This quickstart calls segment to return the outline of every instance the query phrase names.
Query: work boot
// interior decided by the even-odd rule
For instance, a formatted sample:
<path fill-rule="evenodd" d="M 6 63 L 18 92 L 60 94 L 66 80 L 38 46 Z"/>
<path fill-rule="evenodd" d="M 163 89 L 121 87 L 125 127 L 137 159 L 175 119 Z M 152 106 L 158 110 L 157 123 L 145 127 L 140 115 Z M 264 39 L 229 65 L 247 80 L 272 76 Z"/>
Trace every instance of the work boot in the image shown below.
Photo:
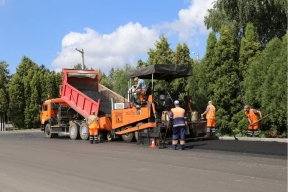
<path fill-rule="evenodd" d="M 210 132 L 207 132 L 205 136 L 203 137 L 205 138 L 209 138 L 210 136 Z"/>
<path fill-rule="evenodd" d="M 169 149 L 174 150 L 176 150 L 177 149 L 177 145 L 173 145 L 172 143 L 172 147 Z"/>
<path fill-rule="evenodd" d="M 180 145 L 180 150 L 185 150 L 185 145 Z"/>
<path fill-rule="evenodd" d="M 89 137 L 90 143 L 91 144 L 93 144 L 93 136 L 91 136 Z"/>

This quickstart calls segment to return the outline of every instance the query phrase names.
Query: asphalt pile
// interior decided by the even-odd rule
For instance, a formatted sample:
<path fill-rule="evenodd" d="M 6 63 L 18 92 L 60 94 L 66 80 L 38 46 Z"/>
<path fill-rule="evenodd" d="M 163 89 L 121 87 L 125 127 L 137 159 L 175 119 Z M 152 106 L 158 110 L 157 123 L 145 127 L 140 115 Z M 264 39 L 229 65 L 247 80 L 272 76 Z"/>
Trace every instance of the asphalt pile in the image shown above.
<path fill-rule="evenodd" d="M 98 99 L 101 99 L 100 106 L 100 108 L 98 112 L 98 116 L 101 116 L 107 114 L 111 114 L 111 109 L 112 109 L 111 105 L 111 101 L 106 98 L 105 96 L 100 93 L 96 91 L 86 90 L 78 90 L 80 91 L 90 98 L 97 102 L 98 102 Z"/>

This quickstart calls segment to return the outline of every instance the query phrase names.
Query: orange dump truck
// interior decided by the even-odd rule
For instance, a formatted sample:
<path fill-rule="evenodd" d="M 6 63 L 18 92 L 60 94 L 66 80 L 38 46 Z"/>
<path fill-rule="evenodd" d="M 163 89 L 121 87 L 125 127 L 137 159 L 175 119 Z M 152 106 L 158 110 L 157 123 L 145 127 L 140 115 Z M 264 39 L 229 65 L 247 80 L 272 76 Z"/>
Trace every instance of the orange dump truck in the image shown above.
<path fill-rule="evenodd" d="M 167 89 L 174 79 L 191 76 L 192 71 L 190 66 L 167 64 L 156 65 L 158 64 L 147 67 L 126 72 L 126 77 L 130 79 L 136 77 L 147 80 L 151 80 L 144 95 L 145 102 L 140 102 L 137 94 L 132 94 L 132 91 L 135 86 L 128 86 L 127 99 L 108 89 L 99 83 L 99 75 L 98 71 L 92 70 L 81 70 L 63 69 L 62 71 L 64 76 L 61 88 L 61 98 L 47 100 L 42 104 L 41 119 L 42 129 L 45 133 L 47 137 L 53 137 L 61 133 L 69 134 L 71 139 L 75 139 L 80 138 L 85 140 L 89 138 L 89 133 L 87 123 L 85 119 L 94 111 L 99 117 L 99 138 L 110 140 L 120 137 L 126 142 L 130 142 L 136 140 L 138 144 L 150 144 L 153 138 L 156 144 L 160 147 L 164 147 L 172 133 L 172 122 L 168 117 L 169 112 L 173 105 L 174 100 L 180 100 L 180 106 L 186 110 L 188 114 L 188 125 L 186 129 L 186 139 L 202 137 L 206 134 L 206 122 L 198 120 L 197 112 L 192 111 L 190 104 L 190 96 L 183 90 L 178 89 L 177 91 L 171 92 Z M 153 91 L 153 84 L 154 80 L 164 80 L 167 84 L 163 90 Z"/>
<path fill-rule="evenodd" d="M 99 116 L 108 116 L 111 112 L 111 101 L 122 102 L 128 101 L 125 98 L 107 88 L 99 83 L 100 79 L 99 72 L 95 70 L 62 69 L 63 75 L 63 80 L 59 92 L 60 98 L 46 100 L 42 105 L 40 113 L 41 128 L 45 132 L 46 136 L 50 138 L 58 136 L 60 134 L 69 135 L 71 139 L 88 139 L 89 136 L 89 132 L 86 120 L 93 110 Z M 100 130 L 106 132 L 111 131 L 111 123 L 106 121 L 111 121 L 107 118 L 100 120 Z"/>

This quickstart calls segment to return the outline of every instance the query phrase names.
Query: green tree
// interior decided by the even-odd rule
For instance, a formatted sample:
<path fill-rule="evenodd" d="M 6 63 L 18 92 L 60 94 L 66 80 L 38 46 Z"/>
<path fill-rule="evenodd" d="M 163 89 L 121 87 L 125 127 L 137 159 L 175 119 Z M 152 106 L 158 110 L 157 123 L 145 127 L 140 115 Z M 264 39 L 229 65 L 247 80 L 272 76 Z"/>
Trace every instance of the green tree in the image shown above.
<path fill-rule="evenodd" d="M 16 73 L 20 76 L 22 77 L 26 77 L 28 75 L 29 69 L 36 70 L 39 68 L 37 64 L 32 61 L 32 60 L 25 56 L 24 56 L 16 69 Z"/>
<path fill-rule="evenodd" d="M 113 85 L 109 77 L 107 77 L 105 73 L 104 73 L 100 70 L 99 69 L 100 79 L 100 84 L 101 84 L 110 89 L 114 88 L 113 87 Z"/>
<path fill-rule="evenodd" d="M 0 118 L 3 123 L 6 119 L 6 116 L 8 111 L 9 103 L 9 97 L 8 86 L 10 78 L 8 67 L 9 66 L 5 61 L 1 61 L 0 64 Z M 3 124 L 0 125 L 3 126 Z"/>
<path fill-rule="evenodd" d="M 175 60 L 173 58 L 173 51 L 170 47 L 170 44 L 168 43 L 168 39 L 163 36 L 165 35 L 161 35 L 158 42 L 157 40 L 155 43 L 155 47 L 154 49 L 150 49 L 148 53 L 148 59 L 146 64 L 147 66 L 155 64 L 171 64 L 175 63 Z M 172 86 L 167 86 L 166 82 L 160 81 L 155 80 L 154 84 L 155 82 L 154 90 L 163 90 L 164 87 L 167 87 L 169 91 L 171 87 L 172 89 Z"/>
<path fill-rule="evenodd" d="M 126 64 L 124 68 L 125 69 L 122 69 L 118 67 L 115 70 L 114 74 L 114 78 L 115 82 L 114 83 L 113 88 L 112 90 L 117 93 L 123 96 L 123 95 L 127 95 L 128 89 L 128 80 L 125 75 L 126 71 L 129 70 L 134 69 L 128 64 Z"/>
<path fill-rule="evenodd" d="M 286 33 L 287 25 L 287 2 L 284 0 L 264 0 L 266 1 L 260 0 L 217 0 L 214 5 L 213 8 L 208 10 L 208 14 L 209 15 L 205 16 L 204 22 L 208 29 L 211 28 L 215 31 L 219 32 L 222 24 L 228 25 L 232 33 L 237 39 L 240 44 L 240 40 L 244 36 L 247 23 L 251 23 L 255 26 L 257 34 L 258 39 L 263 47 L 275 36 L 280 38 Z"/>
<path fill-rule="evenodd" d="M 207 80 L 205 77 L 206 73 L 205 66 L 203 62 L 200 63 L 196 61 L 193 66 L 193 74 L 188 80 L 188 86 L 189 95 L 191 95 L 192 103 L 192 110 L 200 111 L 202 112 L 205 108 L 209 99 L 207 97 Z"/>
<path fill-rule="evenodd" d="M 40 122 L 39 121 L 39 115 L 38 106 L 41 102 L 40 97 L 41 92 L 41 88 L 40 86 L 41 84 L 39 80 L 41 79 L 39 79 L 41 72 L 39 71 L 35 73 L 34 73 L 33 77 L 30 83 L 30 87 L 33 87 L 31 94 L 30 101 L 28 109 L 29 113 L 27 114 L 27 118 L 25 115 L 25 120 L 28 119 L 30 120 L 28 127 L 32 127 L 34 128 L 39 127 Z"/>
<path fill-rule="evenodd" d="M 185 42 L 182 46 L 179 42 L 178 44 L 174 53 L 173 52 L 173 57 L 176 63 L 180 65 L 188 65 L 192 66 L 193 62 L 193 61 L 190 57 L 190 52 L 189 48 Z M 186 88 L 188 83 L 187 82 L 188 78 L 177 78 L 179 79 L 175 79 L 172 83 L 172 88 L 175 92 L 178 89 L 181 84 L 182 84 L 184 89 Z M 183 89 L 182 91 L 184 91 Z"/>
<path fill-rule="evenodd" d="M 39 124 L 39 117 L 38 106 L 41 102 L 41 99 L 46 100 L 48 97 L 53 98 L 58 97 L 59 85 L 61 81 L 61 73 L 56 73 L 47 69 L 44 65 L 39 66 L 27 57 L 23 57 L 20 64 L 18 66 L 15 73 L 12 78 L 9 88 L 9 96 L 10 100 L 9 105 L 9 109 L 11 118 L 14 125 L 19 128 L 26 128 L 37 127 Z"/>
<path fill-rule="evenodd" d="M 170 49 L 170 44 L 168 43 L 168 39 L 163 36 L 165 35 L 162 35 L 159 39 L 159 41 L 156 41 L 155 44 L 155 49 L 150 49 L 148 53 L 148 56 L 147 65 L 160 64 L 170 64 L 174 63 L 173 56 L 173 52 L 171 48 Z"/>
<path fill-rule="evenodd" d="M 6 113 L 7 115 L 7 112 L 9 104 L 9 89 L 8 85 L 10 80 L 9 70 L 8 69 L 9 65 L 4 61 L 1 61 L 0 64 L 0 114 L 2 115 L 2 119 Z"/>
<path fill-rule="evenodd" d="M 35 73 L 35 71 L 30 69 L 29 68 L 28 75 L 23 79 L 24 83 L 24 100 L 25 105 L 24 114 L 24 128 L 30 128 L 30 127 L 32 123 L 32 118 L 33 118 L 31 114 L 30 107 L 31 99 L 31 95 L 35 87 L 31 87 L 30 82 L 31 84 L 31 79 L 32 79 Z M 37 74 L 37 71 L 36 72 Z"/>
<path fill-rule="evenodd" d="M 240 51 L 239 64 L 239 77 L 240 81 L 243 81 L 245 74 L 250 63 L 251 64 L 253 62 L 260 53 L 260 44 L 257 38 L 256 37 L 255 29 L 253 25 L 254 24 L 248 23 L 246 27 L 245 33 L 245 37 L 242 38 L 241 43 Z"/>
<path fill-rule="evenodd" d="M 114 67 L 112 67 L 109 72 L 109 75 L 108 76 L 111 81 L 113 81 L 113 78 L 115 70 Z"/>
<path fill-rule="evenodd" d="M 137 62 L 137 66 L 136 67 L 137 69 L 140 68 L 144 67 L 146 65 L 144 63 L 140 58 Z"/>
<path fill-rule="evenodd" d="M 277 135 L 282 135 L 287 137 L 287 103 L 287 43 L 287 34 L 283 37 L 282 42 L 277 40 L 273 43 L 275 43 L 273 47 L 277 50 L 279 50 L 274 57 L 273 62 L 268 64 L 268 70 L 263 86 L 261 90 L 262 94 L 261 101 L 262 111 L 264 114 L 270 114 L 269 118 L 262 122 L 261 131 L 266 131 L 265 135 L 270 137 L 274 137 Z M 279 49 L 278 48 L 278 43 L 281 43 Z M 264 54 L 267 53 L 266 51 L 262 53 Z"/>
<path fill-rule="evenodd" d="M 277 38 L 275 38 L 269 42 L 266 47 L 250 66 L 247 71 L 247 75 L 244 80 L 245 98 L 245 102 L 255 108 L 260 109 L 261 105 L 261 101 L 263 96 L 263 86 L 262 86 L 265 81 L 266 77 L 268 73 L 269 67 L 274 61 L 281 49 L 281 42 L 282 41 Z"/>
<path fill-rule="evenodd" d="M 75 65 L 71 68 L 76 69 L 82 69 L 82 65 L 83 64 L 79 63 Z M 84 63 L 84 70 L 87 70 L 88 69 Z"/>
<path fill-rule="evenodd" d="M 237 59 L 237 51 L 232 33 L 229 30 L 227 26 L 223 25 L 220 31 L 220 38 L 216 44 L 214 49 L 215 53 L 215 66 L 212 76 L 215 82 L 208 85 L 213 89 L 213 94 L 211 97 L 217 109 L 217 127 L 222 134 L 229 133 L 231 126 L 231 120 L 234 114 L 236 114 L 242 107 L 239 101 L 238 97 L 237 74 L 238 69 L 236 61 Z"/>
<path fill-rule="evenodd" d="M 22 76 L 21 78 L 18 74 L 14 74 L 10 85 L 9 88 L 9 96 L 10 100 L 9 107 L 10 114 L 12 121 L 13 125 L 18 128 L 24 128 L 24 113 L 25 105 L 24 90 L 24 86 L 22 80 Z"/>
<path fill-rule="evenodd" d="M 204 75 L 200 78 L 204 79 L 204 83 L 203 81 L 202 85 L 203 86 L 207 89 L 206 94 L 208 98 L 212 98 L 211 97 L 214 93 L 214 87 L 213 85 L 216 80 L 216 75 L 215 77 L 214 71 L 216 70 L 215 57 L 215 47 L 217 42 L 216 35 L 214 31 L 211 31 L 208 37 L 207 41 L 206 52 L 203 61 L 203 66 L 201 71 L 206 71 L 201 74 Z"/>
<path fill-rule="evenodd" d="M 30 103 L 31 89 L 29 82 L 30 82 L 33 76 L 33 73 L 39 69 L 38 65 L 32 61 L 32 60 L 27 57 L 24 56 L 21 61 L 21 62 L 16 69 L 16 74 L 12 76 L 11 87 L 9 87 L 9 97 L 11 101 L 9 106 L 9 110 L 12 118 L 12 120 L 16 127 L 20 128 L 24 128 L 27 127 L 30 122 L 31 122 L 29 118 L 28 119 L 24 118 L 27 116 L 28 118 L 29 110 L 27 107 Z"/>
<path fill-rule="evenodd" d="M 259 43 L 257 38 L 256 37 L 255 29 L 253 25 L 254 24 L 248 23 L 246 27 L 245 34 L 245 38 L 244 36 L 241 40 L 240 52 L 239 61 L 239 67 L 238 78 L 239 92 L 240 92 L 239 96 L 243 105 L 244 105 L 245 101 L 244 100 L 244 94 L 243 84 L 244 78 L 247 72 L 247 70 L 249 66 L 257 57 L 260 53 L 260 43 Z"/>
<path fill-rule="evenodd" d="M 190 56 L 190 51 L 188 46 L 185 42 L 182 46 L 179 42 L 176 48 L 175 52 L 173 52 L 173 53 L 174 62 L 176 58 L 177 60 L 177 64 L 182 65 L 192 65 L 193 63 L 193 61 Z"/>

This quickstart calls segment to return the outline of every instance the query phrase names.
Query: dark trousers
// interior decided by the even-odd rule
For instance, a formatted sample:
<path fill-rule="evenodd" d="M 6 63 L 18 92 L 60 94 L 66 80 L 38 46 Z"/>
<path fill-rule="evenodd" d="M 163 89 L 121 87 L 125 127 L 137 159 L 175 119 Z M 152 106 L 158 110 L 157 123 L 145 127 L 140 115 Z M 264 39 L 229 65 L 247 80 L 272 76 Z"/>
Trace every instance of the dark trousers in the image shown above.
<path fill-rule="evenodd" d="M 186 127 L 184 126 L 180 126 L 178 127 L 173 127 L 173 134 L 172 139 L 174 140 L 178 140 L 180 136 L 180 141 L 185 141 L 185 135 Z"/>

